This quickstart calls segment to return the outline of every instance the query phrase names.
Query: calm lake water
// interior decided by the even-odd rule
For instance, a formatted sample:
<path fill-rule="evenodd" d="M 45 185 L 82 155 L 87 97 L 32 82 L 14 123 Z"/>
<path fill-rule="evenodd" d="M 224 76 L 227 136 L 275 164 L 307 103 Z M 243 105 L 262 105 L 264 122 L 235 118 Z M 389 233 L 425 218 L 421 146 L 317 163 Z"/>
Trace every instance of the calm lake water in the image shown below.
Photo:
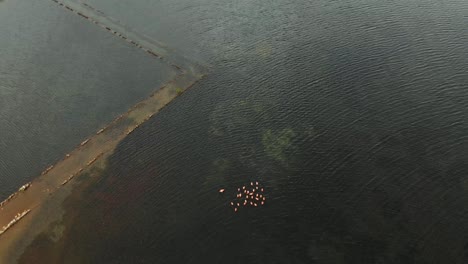
<path fill-rule="evenodd" d="M 50 1 L 36 1 L 15 0 L 0 2 L 0 111 L 0 200 L 4 199 L 23 184 L 38 176 L 45 168 L 55 163 L 80 143 L 133 105 L 147 96 L 175 74 L 170 67 L 112 35 L 76 15 L 74 15 Z"/>
<path fill-rule="evenodd" d="M 69 220 L 58 263 L 207 263 L 468 263 L 468 31 L 468 2 L 459 0 L 449 1 L 321 1 L 289 0 L 253 1 L 173 0 L 108 1 L 86 2 L 124 24 L 181 52 L 211 65 L 208 76 L 126 139 L 110 159 L 108 167 L 99 183 L 86 190 L 84 199 L 68 204 L 76 217 Z M 229 202 L 236 201 L 236 189 L 249 184 L 258 181 L 267 199 L 264 206 L 239 208 L 235 213 Z M 132 77 L 135 73 L 127 72 L 120 80 Z M 45 238 L 38 244 L 52 243 Z M 30 263 L 26 254 L 22 262 Z"/>

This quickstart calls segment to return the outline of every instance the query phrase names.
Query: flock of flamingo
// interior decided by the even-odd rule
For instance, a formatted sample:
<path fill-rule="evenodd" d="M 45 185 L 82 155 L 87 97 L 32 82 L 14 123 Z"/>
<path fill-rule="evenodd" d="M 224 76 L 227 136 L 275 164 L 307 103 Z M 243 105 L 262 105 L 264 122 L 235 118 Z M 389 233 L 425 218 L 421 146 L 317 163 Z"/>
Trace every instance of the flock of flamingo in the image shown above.
<path fill-rule="evenodd" d="M 265 205 L 266 199 L 264 195 L 264 188 L 260 186 L 258 182 L 250 182 L 250 185 L 243 186 L 237 189 L 236 199 L 230 202 L 230 205 L 233 209 L 236 213 L 241 207 L 246 206 L 256 207 Z M 220 189 L 218 193 L 224 193 L 226 189 Z"/>

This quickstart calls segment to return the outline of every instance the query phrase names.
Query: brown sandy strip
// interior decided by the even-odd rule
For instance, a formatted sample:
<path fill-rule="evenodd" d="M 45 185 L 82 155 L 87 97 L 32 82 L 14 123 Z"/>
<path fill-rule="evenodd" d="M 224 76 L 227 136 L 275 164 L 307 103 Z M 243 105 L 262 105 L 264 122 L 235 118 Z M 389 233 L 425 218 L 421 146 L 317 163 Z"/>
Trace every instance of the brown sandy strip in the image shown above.
<path fill-rule="evenodd" d="M 68 183 L 81 174 L 86 168 L 91 167 L 98 161 L 109 156 L 117 146 L 120 141 L 163 108 L 178 96 L 182 94 L 179 90 L 185 91 L 191 87 L 198 81 L 204 77 L 202 70 L 194 65 L 188 67 L 189 71 L 183 69 L 177 65 L 169 63 L 173 67 L 179 71 L 174 79 L 153 93 L 146 99 L 135 105 L 125 113 L 119 116 L 106 126 L 97 131 L 94 136 L 84 140 L 76 149 L 66 155 L 62 160 L 43 171 L 40 176 L 30 183 L 24 185 L 0 204 L 0 224 L 3 228 L 0 234 L 0 263 L 12 263 L 28 244 L 37 235 L 44 229 L 46 223 L 38 222 L 36 218 L 42 213 L 41 208 L 53 201 L 58 202 L 57 197 L 61 197 L 57 191 L 64 188 L 73 188 Z M 150 54 L 166 62 L 162 56 L 108 27 L 106 30 Z M 74 9 L 57 0 L 51 0 L 59 5 L 99 26 L 105 28 L 105 25 Z M 150 42 L 143 40 L 149 46 L 155 46 Z M 56 215 L 61 210 L 57 208 Z M 50 222 L 53 217 L 47 217 Z"/>
<path fill-rule="evenodd" d="M 67 192 L 74 186 L 73 181 L 86 169 L 102 163 L 95 163 L 108 157 L 125 137 L 167 105 L 174 99 L 181 95 L 180 90 L 186 91 L 205 75 L 195 74 L 182 74 L 168 83 L 124 114 L 115 119 L 102 132 L 87 139 L 86 144 L 80 145 L 63 159 L 53 166 L 51 166 L 37 178 L 30 183 L 22 187 L 0 205 L 0 226 L 4 227 L 1 232 L 0 241 L 0 263 L 14 263 L 28 245 L 53 221 L 59 220 L 61 213 L 61 201 L 66 198 Z M 47 209 L 50 203 L 60 204 L 53 210 Z M 39 217 L 45 214 L 48 216 L 43 218 Z"/>
<path fill-rule="evenodd" d="M 118 37 L 140 49 L 144 51 L 154 57 L 164 61 L 169 65 L 174 68 L 178 71 L 183 71 L 183 69 L 179 66 L 170 62 L 164 60 L 163 56 L 153 51 L 148 48 L 142 47 L 144 46 L 126 36 L 122 33 L 120 33 L 88 16 L 87 16 L 67 5 L 63 2 L 56 0 L 51 0 L 56 3 L 57 3 L 69 11 L 78 15 L 97 25 Z M 87 4 L 82 4 L 90 9 L 103 15 L 105 14 L 98 10 Z"/>
<path fill-rule="evenodd" d="M 93 160 L 88 161 L 86 165 L 89 166 L 93 164 L 93 163 L 97 161 L 97 159 L 98 159 L 105 153 L 100 153 L 99 155 L 92 159 Z"/>
<path fill-rule="evenodd" d="M 21 213 L 16 214 L 14 217 L 7 225 L 3 226 L 1 230 L 0 231 L 0 236 L 4 234 L 7 230 L 17 223 L 26 215 L 31 211 L 31 209 L 27 209 Z"/>

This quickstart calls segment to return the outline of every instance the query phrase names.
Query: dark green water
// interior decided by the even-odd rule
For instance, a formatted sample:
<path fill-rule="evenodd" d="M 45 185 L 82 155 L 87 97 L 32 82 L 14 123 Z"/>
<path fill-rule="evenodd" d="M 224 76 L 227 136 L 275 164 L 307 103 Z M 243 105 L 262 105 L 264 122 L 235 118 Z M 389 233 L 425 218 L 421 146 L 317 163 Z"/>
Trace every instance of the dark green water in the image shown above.
<path fill-rule="evenodd" d="M 62 262 L 78 258 L 83 263 L 425 263 L 468 263 L 468 108 L 468 33 L 468 4 L 464 1 L 307 1 L 300 0 L 270 1 L 140 1 L 129 3 L 125 1 L 88 1 L 91 5 L 134 29 L 184 53 L 209 63 L 212 69 L 207 77 L 126 139 L 111 158 L 101 181 L 86 192 L 88 198 L 71 207 L 79 216 L 67 228 L 67 238 L 62 255 Z M 235 213 L 229 204 L 235 197 L 236 189 L 255 180 L 265 187 L 266 206 L 242 208 Z M 221 188 L 227 189 L 222 195 L 217 190 Z"/>

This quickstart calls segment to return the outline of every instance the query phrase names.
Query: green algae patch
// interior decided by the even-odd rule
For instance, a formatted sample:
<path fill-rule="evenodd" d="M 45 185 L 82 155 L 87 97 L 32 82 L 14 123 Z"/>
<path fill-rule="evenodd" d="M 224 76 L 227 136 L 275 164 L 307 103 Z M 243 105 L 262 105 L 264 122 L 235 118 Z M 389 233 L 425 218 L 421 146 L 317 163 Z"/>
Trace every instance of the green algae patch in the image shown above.
<path fill-rule="evenodd" d="M 276 104 L 273 102 L 259 102 L 254 98 L 250 98 L 245 100 L 231 101 L 217 105 L 211 113 L 209 118 L 211 123 L 209 133 L 214 136 L 221 137 L 231 134 L 233 130 L 239 129 L 243 127 L 254 127 L 260 124 L 265 124 L 271 117 L 271 113 L 267 110 L 271 108 Z M 258 129 L 261 130 L 260 126 Z"/>
<path fill-rule="evenodd" d="M 271 158 L 283 164 L 287 164 L 286 150 L 291 147 L 293 138 L 297 135 L 292 129 L 288 128 L 275 132 L 270 129 L 266 130 L 262 135 L 262 142 L 264 149 L 265 153 Z"/>

